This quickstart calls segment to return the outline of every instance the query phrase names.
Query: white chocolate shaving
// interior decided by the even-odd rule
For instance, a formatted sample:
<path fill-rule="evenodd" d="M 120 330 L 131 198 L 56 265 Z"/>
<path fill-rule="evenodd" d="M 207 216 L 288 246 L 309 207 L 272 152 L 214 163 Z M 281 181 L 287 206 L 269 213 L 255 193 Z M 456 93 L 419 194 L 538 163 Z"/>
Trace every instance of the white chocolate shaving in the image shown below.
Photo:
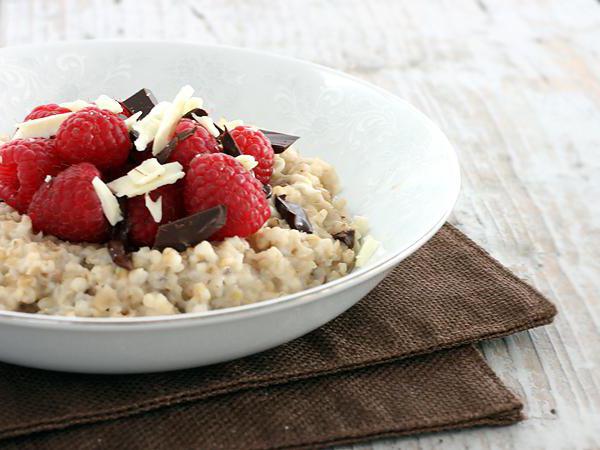
<path fill-rule="evenodd" d="M 123 220 L 123 216 L 119 206 L 118 201 L 106 184 L 98 177 L 94 177 L 92 184 L 101 203 L 102 209 L 109 223 L 113 226 L 120 221 Z"/>
<path fill-rule="evenodd" d="M 164 114 L 154 137 L 152 148 L 152 154 L 157 155 L 166 147 L 177 125 L 181 118 L 187 111 L 184 111 L 186 104 L 192 97 L 194 90 L 190 85 L 185 85 L 179 92 Z"/>
<path fill-rule="evenodd" d="M 119 102 L 112 98 L 106 95 L 102 94 L 92 103 L 80 99 L 70 102 L 64 102 L 59 104 L 59 106 L 69 109 L 73 112 L 77 112 L 83 109 L 90 107 L 96 106 L 101 109 L 107 110 L 116 114 L 123 113 L 123 108 Z"/>
<path fill-rule="evenodd" d="M 142 111 L 139 111 L 124 120 L 126 126 L 129 132 L 130 131 L 132 130 L 134 125 L 138 122 L 139 117 L 142 115 Z"/>
<path fill-rule="evenodd" d="M 140 171 L 142 176 L 149 176 L 148 180 L 141 184 L 135 183 L 140 181 L 141 178 L 131 175 L 135 170 L 140 168 L 141 165 L 131 171 L 126 175 L 109 183 L 108 187 L 115 193 L 117 197 L 133 197 L 150 192 L 162 186 L 174 183 L 185 176 L 182 165 L 177 162 L 174 162 L 162 165 L 162 172 L 158 175 L 156 170 L 148 174 L 144 175 L 144 170 Z"/>
<path fill-rule="evenodd" d="M 365 236 L 368 234 L 369 228 L 369 224 L 368 219 L 364 216 L 356 215 L 353 220 L 352 223 L 352 228 L 354 228 L 361 236 Z"/>
<path fill-rule="evenodd" d="M 258 165 L 258 163 L 252 155 L 240 155 L 234 158 L 247 170 L 250 171 Z"/>
<path fill-rule="evenodd" d="M 198 108 L 202 108 L 203 104 L 203 99 L 199 97 L 192 97 L 186 101 L 183 110 L 183 115 L 184 115 L 193 110 Z"/>
<path fill-rule="evenodd" d="M 153 201 L 149 193 L 145 193 L 145 205 L 155 222 L 159 224 L 162 219 L 162 196 L 159 196 L 157 200 Z"/>
<path fill-rule="evenodd" d="M 168 143 L 177 125 L 183 116 L 194 109 L 201 108 L 203 104 L 203 100 L 198 97 L 192 97 L 194 90 L 191 86 L 186 85 L 179 92 L 172 102 L 161 102 L 154 107 L 144 118 L 132 124 L 131 128 L 139 134 L 135 141 L 135 146 L 138 151 L 143 151 L 152 141 L 152 151 L 154 156 L 161 152 Z"/>
<path fill-rule="evenodd" d="M 374 239 L 371 235 L 367 235 L 364 239 L 361 246 L 359 251 L 356 257 L 356 261 L 355 266 L 360 267 L 364 266 L 374 254 L 378 248 L 380 244 L 377 240 Z"/>
<path fill-rule="evenodd" d="M 201 117 L 195 114 L 192 114 L 193 119 L 197 122 L 203 127 L 212 135 L 215 137 L 218 137 L 220 133 L 218 129 L 215 126 L 213 121 L 210 117 L 206 116 Z"/>
<path fill-rule="evenodd" d="M 285 159 L 281 157 L 282 156 L 276 154 L 274 156 L 273 173 L 279 173 L 283 172 L 286 162 L 285 164 Z"/>
<path fill-rule="evenodd" d="M 79 99 L 71 102 L 64 102 L 59 104 L 59 106 L 66 108 L 73 112 L 77 112 L 83 109 L 88 107 L 93 106 L 93 105 L 83 100 Z"/>
<path fill-rule="evenodd" d="M 56 134 L 60 126 L 72 113 L 64 113 L 36 119 L 30 120 L 16 125 L 17 129 L 13 139 L 22 139 L 38 137 L 43 138 L 48 138 Z"/>
<path fill-rule="evenodd" d="M 153 158 L 144 161 L 139 165 L 133 169 L 128 172 L 128 176 L 130 177 L 134 184 L 139 185 L 143 185 L 152 181 L 161 175 L 165 173 L 166 170 L 164 166 L 159 163 L 157 159 Z"/>
<path fill-rule="evenodd" d="M 144 151 L 153 140 L 159 127 L 164 114 L 171 104 L 168 102 L 161 102 L 156 105 L 153 108 L 146 116 L 132 125 L 132 129 L 138 133 L 138 136 L 134 142 L 135 146 L 138 151 Z"/>
<path fill-rule="evenodd" d="M 106 95 L 102 94 L 93 102 L 101 109 L 107 110 L 113 113 L 118 114 L 123 112 L 123 108 L 119 102 L 112 98 Z"/>
<path fill-rule="evenodd" d="M 216 123 L 219 127 L 223 129 L 223 128 L 227 127 L 228 130 L 232 130 L 237 127 L 240 126 L 244 125 L 244 124 L 243 120 L 235 120 L 229 121 L 223 117 L 221 117 Z"/>

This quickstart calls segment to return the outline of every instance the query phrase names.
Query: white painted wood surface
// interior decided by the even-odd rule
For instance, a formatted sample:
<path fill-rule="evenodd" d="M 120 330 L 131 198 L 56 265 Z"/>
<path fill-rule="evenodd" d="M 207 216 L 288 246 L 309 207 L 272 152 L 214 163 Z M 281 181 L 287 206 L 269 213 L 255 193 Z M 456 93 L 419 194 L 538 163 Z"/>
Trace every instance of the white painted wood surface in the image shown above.
<path fill-rule="evenodd" d="M 196 1 L 124 0 L 0 0 L 0 46 L 69 39 L 120 38 L 180 39 L 257 48 L 306 59 L 346 71 L 405 97 L 435 120 L 449 136 L 459 151 L 464 177 L 462 196 L 452 219 L 467 234 L 558 304 L 560 313 L 554 325 L 482 345 L 491 367 L 525 401 L 528 420 L 513 427 L 478 429 L 382 441 L 354 448 L 367 449 L 565 448 L 600 449 L 600 3 L 596 0 L 322 0 L 200 0 Z"/>

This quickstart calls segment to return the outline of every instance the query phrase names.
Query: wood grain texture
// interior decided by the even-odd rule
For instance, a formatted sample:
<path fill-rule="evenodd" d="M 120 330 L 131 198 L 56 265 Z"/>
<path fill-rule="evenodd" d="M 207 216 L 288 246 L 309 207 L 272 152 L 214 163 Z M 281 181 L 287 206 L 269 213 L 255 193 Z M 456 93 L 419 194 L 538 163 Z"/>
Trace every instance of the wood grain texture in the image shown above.
<path fill-rule="evenodd" d="M 257 48 L 306 59 L 354 74 L 408 99 L 438 123 L 457 147 L 463 171 L 462 195 L 451 220 L 498 259 L 557 303 L 560 313 L 554 325 L 482 345 L 491 367 L 525 401 L 528 420 L 514 427 L 478 429 L 382 441 L 354 448 L 367 449 L 565 448 L 598 449 L 600 445 L 600 5 L 597 0 L 375 0 L 367 2 L 356 0 L 228 0 L 169 1 L 151 0 L 0 0 L 0 46 L 70 39 L 123 38 L 180 39 Z"/>

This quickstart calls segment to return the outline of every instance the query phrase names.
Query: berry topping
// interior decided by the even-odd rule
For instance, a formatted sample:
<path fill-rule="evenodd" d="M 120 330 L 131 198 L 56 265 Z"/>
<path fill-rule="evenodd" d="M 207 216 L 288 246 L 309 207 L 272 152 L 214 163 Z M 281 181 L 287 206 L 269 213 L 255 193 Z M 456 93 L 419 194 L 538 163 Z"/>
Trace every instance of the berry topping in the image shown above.
<path fill-rule="evenodd" d="M 159 188 L 153 191 L 149 194 L 137 196 L 129 199 L 127 205 L 127 216 L 129 223 L 129 238 L 132 243 L 138 246 L 153 246 L 159 225 L 168 223 L 178 219 L 184 216 L 184 211 L 180 188 L 176 185 L 168 185 Z M 160 221 L 156 222 L 156 213 L 151 212 L 152 203 L 161 205 Z"/>
<path fill-rule="evenodd" d="M 100 170 L 115 168 L 124 164 L 132 146 L 127 127 L 122 119 L 112 112 L 92 107 L 81 110 L 71 115 L 60 125 L 56 138 L 57 152 L 62 159 L 72 164 L 87 162 L 94 164 Z"/>
<path fill-rule="evenodd" d="M 254 128 L 242 125 L 237 127 L 230 131 L 231 136 L 235 141 L 239 149 L 243 154 L 253 156 L 258 164 L 253 170 L 256 178 L 264 184 L 268 183 L 273 172 L 274 152 L 270 142 L 266 136 L 259 130 Z"/>
<path fill-rule="evenodd" d="M 175 135 L 179 135 L 190 130 L 194 130 L 192 135 L 178 142 L 174 149 L 171 152 L 168 159 L 171 162 L 176 161 L 182 164 L 183 168 L 187 171 L 189 164 L 193 158 L 199 154 L 215 153 L 219 151 L 216 139 L 203 127 L 193 120 L 187 119 L 182 119 L 179 123 L 175 131 Z"/>
<path fill-rule="evenodd" d="M 216 240 L 234 236 L 246 237 L 257 231 L 270 216 L 270 209 L 260 182 L 232 157 L 221 153 L 199 155 L 191 161 L 185 180 L 184 195 L 185 208 L 189 214 L 208 209 L 221 204 L 227 208 L 227 218 L 225 226 L 215 233 L 211 238 Z"/>
<path fill-rule="evenodd" d="M 35 108 L 25 117 L 24 121 L 33 120 L 55 115 L 60 114 L 72 112 L 67 108 L 63 107 L 56 104 L 51 103 L 51 104 L 42 105 Z"/>
<path fill-rule="evenodd" d="M 34 229 L 73 242 L 102 242 L 109 236 L 109 224 L 104 214 L 101 202 L 92 183 L 95 177 L 101 177 L 99 170 L 93 165 L 89 163 L 80 163 L 66 169 L 48 182 L 43 184 L 34 196 L 29 206 L 28 213 L 31 219 Z"/>
<path fill-rule="evenodd" d="M 215 122 L 202 107 L 203 102 L 191 86 L 184 86 L 172 101 L 158 102 L 149 90 L 143 89 L 121 102 L 102 94 L 93 103 L 83 100 L 37 106 L 18 124 L 12 139 L 0 134 L 0 199 L 21 213 L 30 215 L 34 230 L 72 242 L 106 243 L 115 263 L 127 268 L 133 267 L 130 252 L 141 246 L 152 246 L 158 249 L 169 247 L 182 251 L 207 239 L 220 240 L 232 236 L 246 237 L 258 231 L 270 216 L 269 198 L 273 195 L 269 183 L 273 170 L 275 152 L 283 152 L 297 137 L 245 126 L 241 120 Z M 298 207 L 279 196 L 278 211 L 285 202 L 290 220 L 298 221 Z"/>
<path fill-rule="evenodd" d="M 53 176 L 58 174 L 64 167 L 56 155 L 54 140 L 36 138 L 24 140 L 13 140 L 0 147 L 0 199 L 21 213 L 25 213 L 33 196 L 48 175 Z"/>

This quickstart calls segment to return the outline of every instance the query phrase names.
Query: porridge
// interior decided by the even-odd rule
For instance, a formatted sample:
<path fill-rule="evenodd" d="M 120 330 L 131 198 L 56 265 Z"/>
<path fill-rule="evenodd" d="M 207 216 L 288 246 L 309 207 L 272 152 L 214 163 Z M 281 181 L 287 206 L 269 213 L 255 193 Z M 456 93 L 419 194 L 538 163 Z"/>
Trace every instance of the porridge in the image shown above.
<path fill-rule="evenodd" d="M 341 187 L 333 167 L 320 159 L 302 157 L 293 146 L 294 137 L 224 120 L 212 122 L 190 87 L 183 88 L 173 102 L 156 102 L 150 92 L 144 89 L 121 103 L 103 95 L 92 104 L 82 101 L 37 107 L 18 128 L 14 136 L 0 148 L 0 247 L 0 310 L 91 317 L 163 315 L 204 311 L 248 304 L 304 290 L 340 278 L 368 259 L 377 246 L 363 217 L 347 215 L 344 199 L 336 197 Z"/>

